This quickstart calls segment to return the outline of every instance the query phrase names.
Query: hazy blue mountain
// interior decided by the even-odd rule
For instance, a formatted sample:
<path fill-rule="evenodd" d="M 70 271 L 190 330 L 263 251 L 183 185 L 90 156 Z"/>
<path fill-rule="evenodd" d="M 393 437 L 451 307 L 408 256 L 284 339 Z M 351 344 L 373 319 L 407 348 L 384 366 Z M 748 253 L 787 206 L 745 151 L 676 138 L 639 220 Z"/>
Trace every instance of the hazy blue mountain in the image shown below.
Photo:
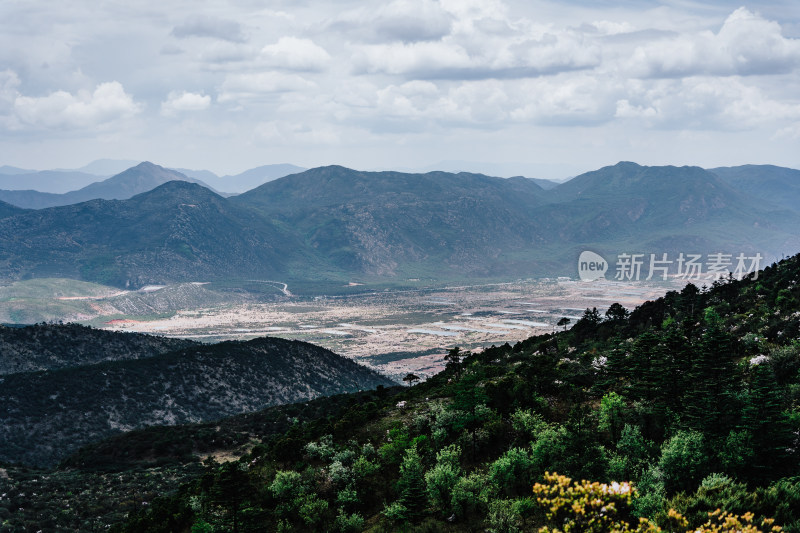
<path fill-rule="evenodd" d="M 208 184 L 218 184 L 219 176 L 212 172 L 207 170 L 196 170 L 180 168 L 175 168 L 171 169 L 182 174 L 186 176 L 194 179 L 199 180 Z"/>
<path fill-rule="evenodd" d="M 536 178 L 528 178 L 524 176 L 515 176 L 507 179 L 524 179 L 529 180 L 536 184 L 544 190 L 550 190 L 560 185 L 560 183 L 552 180 Z"/>
<path fill-rule="evenodd" d="M 2 165 L 0 168 L 0 175 L 17 175 L 28 174 L 36 172 L 35 170 L 24 169 L 17 167 L 6 165 Z"/>
<path fill-rule="evenodd" d="M 137 194 L 149 191 L 162 184 L 176 180 L 185 181 L 199 184 L 213 190 L 210 186 L 199 180 L 188 177 L 176 171 L 164 168 L 149 162 L 143 162 L 116 175 L 103 181 L 95 182 L 78 190 L 62 194 L 43 193 L 34 190 L 12 191 L 0 190 L 0 199 L 7 202 L 20 207 L 36 209 L 59 206 L 69 205 L 94 199 L 127 199 Z"/>
<path fill-rule="evenodd" d="M 767 201 L 787 209 L 800 211 L 800 170 L 768 165 L 745 165 L 741 166 L 713 168 L 709 170 L 730 186 L 752 197 Z"/>
<path fill-rule="evenodd" d="M 0 462 L 22 462 L 35 465 L 53 465 L 83 445 L 116 433 L 142 427 L 214 420 L 227 416 L 259 410 L 270 406 L 308 400 L 321 396 L 394 385 L 392 381 L 369 369 L 325 349 L 306 343 L 273 338 L 261 338 L 246 342 L 231 341 L 208 345 L 194 344 L 172 352 L 48 371 L 5 374 L 0 392 L 0 403 L 5 407 L 0 414 Z M 129 333 L 110 333 L 113 342 L 133 351 L 142 345 L 146 347 L 154 340 Z M 53 335 L 52 342 L 60 342 L 62 335 Z M 76 336 L 93 334 L 78 330 Z"/>
<path fill-rule="evenodd" d="M 239 193 L 247 191 L 268 182 L 291 174 L 295 174 L 306 170 L 305 168 L 290 164 L 270 164 L 250 169 L 235 175 L 226 175 L 211 183 L 217 184 L 217 188 L 222 191 L 232 193 Z"/>
<path fill-rule="evenodd" d="M 100 176 L 106 177 L 115 175 L 120 173 L 131 167 L 138 165 L 141 161 L 133 160 L 103 159 L 98 159 L 82 167 L 74 170 L 86 173 L 94 174 Z"/>
<path fill-rule="evenodd" d="M 79 189 L 97 181 L 97 175 L 76 171 L 45 170 L 43 171 L 25 172 L 21 174 L 0 174 L 0 190 L 30 190 L 60 194 Z"/>

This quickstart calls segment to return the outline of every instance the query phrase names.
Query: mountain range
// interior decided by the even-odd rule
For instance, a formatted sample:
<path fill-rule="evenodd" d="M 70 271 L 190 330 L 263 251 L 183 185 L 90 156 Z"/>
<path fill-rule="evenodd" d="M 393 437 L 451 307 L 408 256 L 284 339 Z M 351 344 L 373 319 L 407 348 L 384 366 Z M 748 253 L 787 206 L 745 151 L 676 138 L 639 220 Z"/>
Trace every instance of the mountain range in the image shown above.
<path fill-rule="evenodd" d="M 137 194 L 149 191 L 160 185 L 172 181 L 184 181 L 198 184 L 212 190 L 211 186 L 197 179 L 189 177 L 176 171 L 164 168 L 145 161 L 103 181 L 96 181 L 80 189 L 60 194 L 44 192 L 33 190 L 0 190 L 0 200 L 24 208 L 40 209 L 44 208 L 69 205 L 96 199 L 128 199 Z"/>
<path fill-rule="evenodd" d="M 529 178 L 495 178 L 479 174 L 435 172 L 416 174 L 396 172 L 362 172 L 338 166 L 320 167 L 277 179 L 227 199 L 196 183 L 174 180 L 125 200 L 97 200 L 24 212 L 0 205 L 0 261 L 4 278 L 66 277 L 130 288 L 173 282 L 230 279 L 353 280 L 424 278 L 461 279 L 573 275 L 578 255 L 587 248 L 610 257 L 623 253 L 760 253 L 768 259 L 800 249 L 800 172 L 767 165 L 708 170 L 697 167 L 650 167 L 624 162 L 581 175 L 547 190 Z M 109 181 L 131 193 L 177 173 L 144 162 Z"/>
<path fill-rule="evenodd" d="M 0 200 L 25 208 L 39 208 L 66 205 L 92 199 L 126 199 L 136 194 L 148 191 L 156 186 L 172 180 L 178 180 L 199 183 L 224 195 L 238 194 L 269 181 L 307 169 L 289 164 L 276 164 L 259 166 L 235 175 L 219 176 L 207 170 L 167 169 L 148 162 L 139 163 L 126 160 L 97 160 L 79 169 L 31 170 L 5 165 L 0 168 Z"/>

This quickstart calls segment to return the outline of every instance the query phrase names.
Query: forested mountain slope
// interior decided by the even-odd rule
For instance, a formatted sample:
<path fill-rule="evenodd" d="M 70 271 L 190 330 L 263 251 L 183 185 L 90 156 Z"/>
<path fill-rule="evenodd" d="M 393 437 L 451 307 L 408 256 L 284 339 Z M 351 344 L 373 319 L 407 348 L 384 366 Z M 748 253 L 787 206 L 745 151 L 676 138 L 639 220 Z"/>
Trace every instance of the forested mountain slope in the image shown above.
<path fill-rule="evenodd" d="M 267 440 L 236 463 L 208 463 L 205 476 L 150 508 L 133 514 L 119 531 L 177 531 L 195 528 L 369 531 L 401 530 L 473 531 L 476 527 L 502 531 L 529 530 L 576 520 L 567 504 L 557 522 L 535 500 L 532 486 L 541 496 L 561 482 L 544 476 L 549 470 L 578 479 L 632 481 L 636 493 L 619 484 L 598 492 L 600 498 L 617 501 L 617 520 L 636 525 L 637 517 L 646 517 L 664 529 L 684 531 L 717 520 L 706 513 L 719 509 L 739 515 L 740 526 L 750 518 L 760 527 L 762 517 L 772 517 L 788 531 L 800 531 L 800 470 L 798 432 L 800 425 L 800 255 L 763 270 L 757 279 L 722 281 L 705 291 L 692 285 L 629 312 L 615 304 L 604 317 L 589 309 L 570 331 L 531 338 L 514 346 L 493 347 L 472 355 L 451 351 L 447 371 L 390 399 L 351 404 L 336 415 L 310 422 Z M 562 493 L 562 503 L 593 489 L 587 486 Z"/>
<path fill-rule="evenodd" d="M 158 424 L 175 424 L 215 420 L 223 417 L 262 409 L 269 406 L 313 399 L 321 396 L 374 388 L 378 385 L 393 385 L 392 381 L 328 350 L 305 343 L 274 338 L 260 338 L 247 342 L 231 341 L 208 345 L 194 343 L 174 344 L 179 350 L 143 358 L 104 362 L 49 371 L 16 373 L 3 376 L 0 399 L 0 462 L 52 466 L 83 445 L 113 434 Z M 124 338 L 133 334 L 108 334 L 114 340 L 133 348 L 137 342 L 126 343 Z M 50 336 L 50 342 L 57 344 L 70 332 Z M 151 348 L 140 341 L 144 349 Z"/>

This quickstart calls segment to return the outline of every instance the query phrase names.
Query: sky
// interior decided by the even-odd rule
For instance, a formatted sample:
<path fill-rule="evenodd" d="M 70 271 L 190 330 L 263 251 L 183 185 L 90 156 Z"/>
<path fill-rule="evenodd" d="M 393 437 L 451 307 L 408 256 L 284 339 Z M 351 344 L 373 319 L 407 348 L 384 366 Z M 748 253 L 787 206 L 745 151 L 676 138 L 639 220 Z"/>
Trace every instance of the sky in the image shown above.
<path fill-rule="evenodd" d="M 290 163 L 306 167 L 336 164 L 364 170 L 473 170 L 499 175 L 561 179 L 624 160 L 647 165 L 697 165 L 708 168 L 753 163 L 800 168 L 800 4 L 795 0 L 776 0 L 746 4 L 724 1 L 581 1 L 421 0 L 369 1 L 159 0 L 97 1 L 1 0 L 0 5 L 0 164 L 36 169 L 77 168 L 99 158 L 146 160 L 162 165 L 233 174 L 263 164 Z"/>

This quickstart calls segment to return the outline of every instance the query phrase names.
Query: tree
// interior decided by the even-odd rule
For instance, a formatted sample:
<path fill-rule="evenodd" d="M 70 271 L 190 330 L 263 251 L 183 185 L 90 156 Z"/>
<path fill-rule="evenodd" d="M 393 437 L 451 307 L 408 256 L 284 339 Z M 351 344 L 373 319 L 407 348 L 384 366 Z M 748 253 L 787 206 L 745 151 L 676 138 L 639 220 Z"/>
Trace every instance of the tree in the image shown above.
<path fill-rule="evenodd" d="M 710 472 L 710 459 L 707 452 L 703 434 L 695 431 L 680 431 L 662 446 L 662 454 L 658 466 L 664 475 L 664 483 L 667 494 L 673 494 L 681 490 L 686 491 L 693 490 L 702 479 Z"/>
<path fill-rule="evenodd" d="M 566 331 L 566 327 L 571 321 L 572 320 L 566 317 L 562 317 L 557 323 L 558 326 L 562 326 L 564 327 L 564 331 Z"/>
<path fill-rule="evenodd" d="M 398 482 L 398 487 L 400 494 L 399 502 L 407 511 L 407 518 L 412 521 L 416 520 L 422 515 L 427 503 L 426 485 L 424 468 L 422 462 L 415 445 L 407 450 L 400 469 L 400 478 Z"/>
<path fill-rule="evenodd" d="M 618 303 L 613 303 L 606 312 L 605 315 L 606 320 L 612 322 L 616 323 L 621 322 L 628 318 L 629 314 L 630 314 L 625 307 Z"/>
<path fill-rule="evenodd" d="M 460 348 L 456 346 L 452 349 L 445 355 L 444 360 L 446 363 L 446 369 L 452 369 L 454 372 L 457 378 L 460 377 L 462 358 L 469 354 L 462 354 Z"/>
<path fill-rule="evenodd" d="M 616 445 L 620 437 L 620 432 L 623 426 L 623 418 L 625 407 L 625 403 L 621 396 L 614 392 L 610 392 L 601 398 L 601 403 L 599 417 L 599 428 L 610 432 L 612 440 Z"/>
<path fill-rule="evenodd" d="M 408 382 L 409 386 L 413 385 L 414 382 L 419 380 L 420 378 L 416 375 L 412 373 L 408 373 L 404 378 L 402 378 L 404 382 Z"/>
<path fill-rule="evenodd" d="M 707 308 L 704 317 L 705 329 L 703 333 L 689 373 L 689 389 L 685 403 L 688 420 L 692 428 L 697 429 L 709 437 L 723 439 L 735 425 L 737 416 L 739 411 L 734 390 L 737 373 L 733 360 L 733 344 L 731 335 L 726 331 L 718 314 L 713 309 Z"/>
<path fill-rule="evenodd" d="M 783 411 L 780 390 L 776 382 L 774 373 L 768 364 L 762 363 L 752 367 L 749 391 L 743 413 L 743 425 L 751 437 L 751 448 L 756 455 L 749 463 L 750 477 L 756 482 L 797 473 L 797 467 L 793 472 L 787 471 L 787 465 L 796 465 L 797 461 L 790 459 L 788 450 L 793 448 L 793 436 L 788 420 Z"/>
<path fill-rule="evenodd" d="M 444 516 L 448 516 L 452 510 L 452 506 L 451 502 L 453 489 L 461 474 L 460 462 L 461 448 L 454 444 L 444 448 L 437 453 L 437 463 L 425 476 L 428 498 L 433 507 L 439 509 Z"/>

